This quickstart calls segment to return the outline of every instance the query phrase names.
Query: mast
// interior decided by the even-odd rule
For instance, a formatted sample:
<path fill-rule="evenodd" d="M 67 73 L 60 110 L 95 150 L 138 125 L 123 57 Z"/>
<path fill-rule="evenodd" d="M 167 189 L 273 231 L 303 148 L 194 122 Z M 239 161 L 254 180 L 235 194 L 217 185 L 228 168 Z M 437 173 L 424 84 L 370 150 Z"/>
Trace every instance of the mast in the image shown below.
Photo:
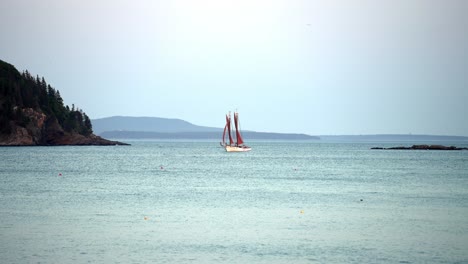
<path fill-rule="evenodd" d="M 234 112 L 234 121 L 236 133 L 237 145 L 242 145 L 244 143 L 239 130 L 238 123 L 239 122 L 238 119 L 238 113 L 236 112 Z"/>
<path fill-rule="evenodd" d="M 226 130 L 228 131 L 229 141 L 229 145 L 231 146 L 233 142 L 233 139 L 231 133 L 231 118 L 230 111 L 228 115 L 226 115 L 226 123 L 225 132 Z M 224 141 L 224 137 L 223 135 L 223 139 Z"/>

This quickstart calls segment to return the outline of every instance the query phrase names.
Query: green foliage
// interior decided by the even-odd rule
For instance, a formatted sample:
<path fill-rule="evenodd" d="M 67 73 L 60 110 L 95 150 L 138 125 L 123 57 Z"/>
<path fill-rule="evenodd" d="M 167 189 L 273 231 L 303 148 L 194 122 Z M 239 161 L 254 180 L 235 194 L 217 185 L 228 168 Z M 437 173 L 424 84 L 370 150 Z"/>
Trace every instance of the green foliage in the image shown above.
<path fill-rule="evenodd" d="M 13 112 L 13 108 L 10 99 L 5 97 L 6 99 L 0 107 L 1 111 L 0 112 L 0 133 L 7 134 L 11 133 L 11 129 L 12 129 L 10 122 L 10 121 L 13 117 L 14 113 Z"/>
<path fill-rule="evenodd" d="M 93 130 L 92 129 L 92 124 L 90 118 L 84 113 L 83 112 L 84 124 L 82 134 L 84 135 L 88 135 L 92 134 Z"/>
<path fill-rule="evenodd" d="M 65 105 L 59 91 L 50 86 L 45 80 L 44 77 L 40 78 L 39 76 L 33 77 L 27 70 L 20 74 L 13 66 L 0 60 L 0 133 L 7 134 L 11 132 L 11 123 L 25 127 L 31 120 L 23 113 L 22 109 L 31 108 L 36 111 L 46 114 L 47 118 L 56 119 L 65 131 L 78 133 L 86 136 L 92 134 L 92 128 L 90 119 L 82 110 L 76 109 L 74 105 L 71 109 Z"/>

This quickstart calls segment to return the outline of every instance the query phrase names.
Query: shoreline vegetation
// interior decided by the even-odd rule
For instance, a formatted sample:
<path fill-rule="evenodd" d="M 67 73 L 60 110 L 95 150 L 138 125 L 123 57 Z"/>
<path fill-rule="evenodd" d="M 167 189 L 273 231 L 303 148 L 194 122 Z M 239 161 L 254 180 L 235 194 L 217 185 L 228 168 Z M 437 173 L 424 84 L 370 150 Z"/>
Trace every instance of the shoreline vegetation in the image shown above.
<path fill-rule="evenodd" d="M 72 107 L 65 105 L 59 91 L 55 89 L 45 81 L 44 77 L 40 78 L 39 76 L 33 77 L 27 70 L 21 73 L 12 65 L 4 61 L 0 60 L 0 146 L 50 146 L 73 145 L 95 145 L 99 146 L 108 145 L 127 145 L 129 144 L 116 141 L 110 141 L 94 134 L 91 121 L 84 111 L 72 105 Z"/>

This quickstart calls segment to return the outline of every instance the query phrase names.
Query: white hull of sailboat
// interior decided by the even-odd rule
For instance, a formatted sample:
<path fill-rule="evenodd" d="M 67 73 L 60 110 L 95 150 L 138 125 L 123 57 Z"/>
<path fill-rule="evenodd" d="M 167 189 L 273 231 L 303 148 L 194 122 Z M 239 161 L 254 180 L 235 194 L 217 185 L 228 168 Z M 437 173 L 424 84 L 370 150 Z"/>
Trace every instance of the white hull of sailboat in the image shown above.
<path fill-rule="evenodd" d="M 235 146 L 225 146 L 226 151 L 229 152 L 246 152 L 251 150 L 251 148 L 249 147 L 243 146 L 239 147 Z"/>

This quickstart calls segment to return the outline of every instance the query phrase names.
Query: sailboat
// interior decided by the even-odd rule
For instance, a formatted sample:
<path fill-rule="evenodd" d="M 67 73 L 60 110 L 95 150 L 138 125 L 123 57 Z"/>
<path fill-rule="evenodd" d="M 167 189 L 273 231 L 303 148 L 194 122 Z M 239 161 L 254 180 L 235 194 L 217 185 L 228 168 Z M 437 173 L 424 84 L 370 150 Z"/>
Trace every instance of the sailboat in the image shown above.
<path fill-rule="evenodd" d="M 251 147 L 245 145 L 240 132 L 239 121 L 238 113 L 234 112 L 235 137 L 236 140 L 233 140 L 231 128 L 231 113 L 229 112 L 226 116 L 226 125 L 225 125 L 223 133 L 222 142 L 220 142 L 221 146 L 224 147 L 227 152 L 243 152 L 250 151 Z M 226 137 L 227 134 L 229 142 L 227 142 Z"/>

